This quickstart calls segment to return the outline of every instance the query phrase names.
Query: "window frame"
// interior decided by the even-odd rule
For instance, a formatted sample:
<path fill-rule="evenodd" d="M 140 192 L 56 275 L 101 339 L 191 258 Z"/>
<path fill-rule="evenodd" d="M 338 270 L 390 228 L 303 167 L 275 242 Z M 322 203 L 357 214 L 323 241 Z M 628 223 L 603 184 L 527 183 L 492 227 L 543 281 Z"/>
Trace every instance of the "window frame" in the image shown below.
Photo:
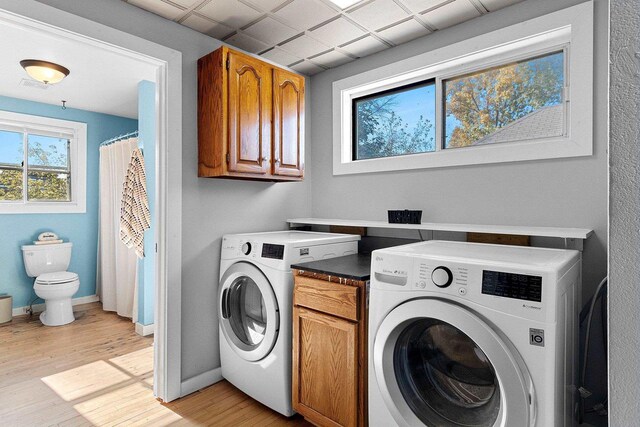
<path fill-rule="evenodd" d="M 593 100 L 593 4 L 588 2 L 472 38 L 373 70 L 333 82 L 333 175 L 457 166 L 584 156 L 593 155 L 592 127 Z M 446 96 L 443 92 L 443 81 L 453 78 L 560 51 L 564 51 L 564 136 L 539 138 L 511 142 L 445 149 L 443 139 Z M 351 104 L 354 99 L 429 79 L 435 79 L 436 103 L 435 131 L 436 151 L 373 159 L 353 160 Z"/>
<path fill-rule="evenodd" d="M 23 196 L 22 200 L 0 201 L 0 214 L 86 213 L 86 163 L 87 127 L 86 123 L 5 111 L 0 111 L 0 130 L 56 137 L 64 137 L 69 139 L 68 159 L 69 167 L 71 192 L 69 201 L 29 201 L 27 197 L 28 188 L 26 184 L 26 177 L 28 173 L 28 162 L 22 165 L 23 181 Z M 27 159 L 27 150 L 22 157 Z M 25 150 L 28 148 L 25 141 Z"/>

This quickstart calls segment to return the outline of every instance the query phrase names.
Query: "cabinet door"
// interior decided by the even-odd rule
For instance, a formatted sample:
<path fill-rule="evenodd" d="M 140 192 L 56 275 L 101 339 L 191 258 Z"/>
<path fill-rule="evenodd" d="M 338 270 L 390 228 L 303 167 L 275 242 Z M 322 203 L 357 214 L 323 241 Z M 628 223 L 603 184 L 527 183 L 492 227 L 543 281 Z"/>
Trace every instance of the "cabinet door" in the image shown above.
<path fill-rule="evenodd" d="M 274 69 L 273 78 L 274 125 L 273 130 L 274 139 L 273 143 L 274 147 L 273 174 L 287 176 L 302 177 L 304 169 L 304 77 L 279 69 Z"/>
<path fill-rule="evenodd" d="M 271 145 L 271 67 L 258 60 L 229 50 L 228 57 L 228 115 L 229 119 L 228 171 L 265 174 L 269 171 L 269 153 Z"/>
<path fill-rule="evenodd" d="M 358 389 L 357 324 L 346 320 L 303 308 L 294 305 L 293 344 L 293 408 L 317 425 L 357 426 L 357 416 Z"/>

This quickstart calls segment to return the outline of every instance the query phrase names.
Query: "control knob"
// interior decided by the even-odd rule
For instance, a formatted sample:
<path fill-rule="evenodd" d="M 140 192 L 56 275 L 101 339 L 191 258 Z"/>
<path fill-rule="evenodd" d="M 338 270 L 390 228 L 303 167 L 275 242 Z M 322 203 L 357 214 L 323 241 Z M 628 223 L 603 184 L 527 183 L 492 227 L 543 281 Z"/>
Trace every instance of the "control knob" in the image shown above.
<path fill-rule="evenodd" d="M 446 288 L 452 283 L 453 279 L 453 275 L 450 269 L 443 266 L 439 266 L 434 269 L 431 276 L 433 283 L 437 286 L 441 288 Z"/>
<path fill-rule="evenodd" d="M 249 254 L 251 251 L 251 243 L 247 242 L 246 242 L 242 245 L 241 250 L 244 255 L 249 255 Z"/>

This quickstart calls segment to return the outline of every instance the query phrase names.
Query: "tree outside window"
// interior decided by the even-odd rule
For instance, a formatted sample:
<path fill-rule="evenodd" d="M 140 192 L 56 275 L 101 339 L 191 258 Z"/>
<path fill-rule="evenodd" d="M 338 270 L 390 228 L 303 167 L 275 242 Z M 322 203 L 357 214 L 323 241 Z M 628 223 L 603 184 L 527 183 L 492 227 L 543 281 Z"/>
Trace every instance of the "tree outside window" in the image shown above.
<path fill-rule="evenodd" d="M 69 156 L 69 147 L 70 141 L 66 138 L 60 138 L 27 133 L 27 154 L 26 159 L 23 152 L 25 134 L 17 132 L 5 131 L 0 130 L 0 201 L 16 201 L 26 199 L 23 188 L 24 180 L 24 174 L 26 173 L 27 190 L 26 201 L 71 201 L 71 180 Z M 23 168 L 27 164 L 27 169 Z"/>
<path fill-rule="evenodd" d="M 445 133 L 444 148 L 454 148 L 546 137 L 561 136 L 564 131 L 563 110 L 562 106 L 564 83 L 564 55 L 562 51 L 444 81 L 445 103 Z"/>
<path fill-rule="evenodd" d="M 429 152 L 435 150 L 435 86 L 433 81 L 416 85 L 406 86 L 372 96 L 360 98 L 353 101 L 355 128 L 354 160 L 359 160 Z"/>

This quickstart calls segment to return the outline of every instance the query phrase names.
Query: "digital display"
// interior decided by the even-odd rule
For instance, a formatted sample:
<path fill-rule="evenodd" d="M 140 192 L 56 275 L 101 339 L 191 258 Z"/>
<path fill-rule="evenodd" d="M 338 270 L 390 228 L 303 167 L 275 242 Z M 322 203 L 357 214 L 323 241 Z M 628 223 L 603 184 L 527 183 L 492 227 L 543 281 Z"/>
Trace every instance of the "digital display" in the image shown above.
<path fill-rule="evenodd" d="M 542 302 L 542 276 L 537 276 L 483 270 L 482 289 L 482 293 L 485 294 L 510 298 L 538 302 Z"/>
<path fill-rule="evenodd" d="M 266 258 L 277 259 L 282 260 L 284 255 L 284 245 L 268 244 L 266 243 L 262 245 L 262 252 L 261 257 Z"/>

